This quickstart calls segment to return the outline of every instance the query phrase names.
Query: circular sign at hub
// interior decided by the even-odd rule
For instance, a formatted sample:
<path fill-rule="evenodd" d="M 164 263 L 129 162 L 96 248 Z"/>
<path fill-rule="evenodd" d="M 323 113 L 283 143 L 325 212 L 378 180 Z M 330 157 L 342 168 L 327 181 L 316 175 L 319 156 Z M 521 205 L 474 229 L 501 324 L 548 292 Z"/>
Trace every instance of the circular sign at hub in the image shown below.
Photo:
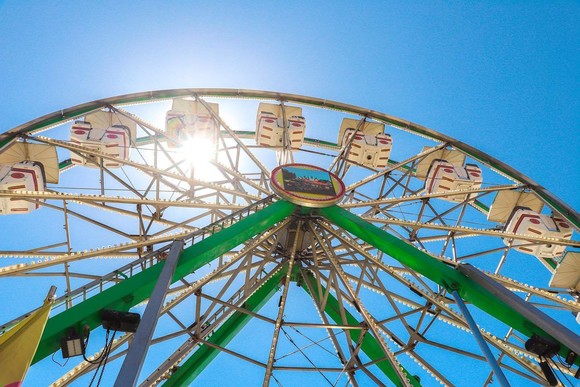
<path fill-rule="evenodd" d="M 304 164 L 288 164 L 277 167 L 273 170 L 271 176 L 272 189 L 285 199 L 295 204 L 303 206 L 316 208 L 325 207 L 338 203 L 346 191 L 343 183 L 337 176 L 330 172 L 321 168 L 315 166 Z"/>

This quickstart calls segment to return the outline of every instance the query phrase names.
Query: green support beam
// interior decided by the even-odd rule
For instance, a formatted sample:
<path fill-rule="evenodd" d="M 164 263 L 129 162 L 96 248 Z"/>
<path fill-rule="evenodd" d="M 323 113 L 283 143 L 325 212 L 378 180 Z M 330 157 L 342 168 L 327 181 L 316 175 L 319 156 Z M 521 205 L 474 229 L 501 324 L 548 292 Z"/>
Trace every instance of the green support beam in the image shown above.
<path fill-rule="evenodd" d="M 376 366 L 397 386 L 404 386 L 390 362 L 385 359 L 385 355 L 376 338 L 370 334 L 366 334 L 362 340 L 361 349 L 372 361 L 376 361 Z M 355 326 L 361 324 L 348 310 L 344 309 L 346 318 L 346 322 L 342 320 L 338 300 L 332 294 L 328 293 L 327 301 L 324 307 L 324 312 L 337 324 L 346 324 Z M 412 375 L 403 367 L 403 371 L 407 376 L 412 386 L 420 387 L 421 385 L 418 379 Z M 351 340 L 356 344 L 360 338 L 361 331 L 353 328 L 350 332 Z M 318 294 L 311 294 L 305 282 L 301 284 L 303 289 L 319 303 L 321 301 Z M 305 272 L 307 277 L 303 280 L 311 282 L 309 283 L 315 285 L 316 281 L 313 274 L 309 272 Z M 326 289 L 322 286 L 322 293 L 326 295 Z M 379 358 L 384 360 L 377 361 Z"/>
<path fill-rule="evenodd" d="M 91 330 L 101 325 L 100 311 L 104 309 L 127 311 L 135 305 L 149 298 L 162 268 L 164 261 L 159 263 L 133 276 L 49 319 L 34 359 L 33 364 L 53 353 L 60 348 L 60 341 L 70 327 L 75 327 L 79 332 L 86 324 Z M 245 218 L 225 229 L 209 237 L 182 251 L 172 279 L 172 284 L 258 234 L 266 230 L 292 214 L 295 208 L 293 204 L 283 201 L 279 201 Z"/>
<path fill-rule="evenodd" d="M 62 170 L 72 165 L 72 161 L 70 158 L 63 161 L 59 162 L 59 171 L 63 172 L 62 171 Z"/>
<path fill-rule="evenodd" d="M 530 338 L 534 334 L 551 339 L 559 343 L 559 341 L 514 310 L 485 289 L 463 274 L 415 247 L 393 236 L 381 229 L 361 219 L 357 216 L 337 206 L 319 209 L 320 214 L 333 223 L 351 233 L 395 259 L 404 265 L 430 279 L 450 291 L 457 290 L 462 298 L 467 301 Z M 571 349 L 561 343 L 559 354 L 565 358 Z M 576 357 L 575 364 L 580 366 L 580 357 Z"/>
<path fill-rule="evenodd" d="M 163 385 L 168 387 L 173 386 L 185 386 L 191 384 L 220 352 L 218 349 L 204 344 L 191 356 L 179 368 Z M 211 335 L 207 341 L 220 347 L 226 346 L 243 328 L 250 320 L 252 316 L 242 312 L 236 311 Z M 286 276 L 287 266 L 286 266 L 271 277 L 253 294 L 249 297 L 242 307 L 251 312 L 257 313 L 279 289 L 280 281 Z"/>

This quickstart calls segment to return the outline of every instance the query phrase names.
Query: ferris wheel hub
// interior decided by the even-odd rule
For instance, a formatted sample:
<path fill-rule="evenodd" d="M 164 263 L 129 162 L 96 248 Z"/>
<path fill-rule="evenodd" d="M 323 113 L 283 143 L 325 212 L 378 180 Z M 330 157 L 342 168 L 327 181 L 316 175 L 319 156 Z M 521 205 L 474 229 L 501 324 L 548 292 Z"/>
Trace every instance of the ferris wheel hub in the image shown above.
<path fill-rule="evenodd" d="M 339 202 L 344 195 L 345 191 L 345 185 L 336 175 L 322 168 L 316 166 L 305 164 L 286 164 L 278 167 L 273 170 L 271 176 L 271 185 L 274 191 L 283 198 L 295 204 L 312 208 L 319 208 L 331 206 Z"/>

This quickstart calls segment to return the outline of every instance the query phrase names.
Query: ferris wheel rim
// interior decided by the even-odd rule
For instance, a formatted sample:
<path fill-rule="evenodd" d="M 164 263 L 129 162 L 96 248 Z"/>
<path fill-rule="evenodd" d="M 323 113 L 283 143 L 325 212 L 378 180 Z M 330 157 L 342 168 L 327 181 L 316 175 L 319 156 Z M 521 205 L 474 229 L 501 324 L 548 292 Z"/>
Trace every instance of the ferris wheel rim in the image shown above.
<path fill-rule="evenodd" d="M 444 142 L 438 146 L 451 146 L 475 158 L 472 154 L 467 152 L 468 146 L 458 141 L 433 131 L 430 135 L 434 133 L 442 137 L 426 136 L 421 133 L 414 132 L 408 128 L 422 128 L 426 130 L 431 130 L 411 123 L 404 127 L 390 122 L 397 119 L 400 124 L 408 122 L 381 113 L 332 101 L 296 95 L 263 91 L 231 89 L 173 89 L 153 92 L 134 93 L 91 102 L 53 113 L 29 122 L 0 135 L 0 150 L 19 136 L 61 125 L 68 121 L 105 107 L 116 108 L 117 106 L 161 101 L 179 97 L 221 97 L 235 99 L 239 98 L 272 100 L 288 102 L 317 107 L 360 115 L 412 132 L 417 135 Z M 107 198 L 101 197 L 93 197 L 92 202 Z M 528 185 L 524 188 L 520 185 L 517 189 L 528 188 L 535 189 Z M 497 191 L 499 186 L 495 186 L 490 190 Z M 484 163 L 484 164 L 498 172 L 496 168 Z M 528 178 L 520 174 L 519 180 Z M 121 199 L 111 199 L 111 201 L 121 202 Z M 570 214 L 563 214 L 566 218 L 570 219 Z M 27 193 L 28 196 L 33 197 L 34 193 Z M 319 102 L 323 105 L 318 105 L 314 102 Z M 485 153 L 481 152 L 484 156 L 489 158 Z M 134 168 L 141 168 L 137 164 Z M 509 233 L 503 236 L 510 237 Z M 548 203 L 544 197 L 544 203 Z"/>
<path fill-rule="evenodd" d="M 332 100 L 302 95 L 270 91 L 246 89 L 220 88 L 179 88 L 131 93 L 92 101 L 56 111 L 30 121 L 0 134 L 0 151 L 8 145 L 18 137 L 54 125 L 58 125 L 110 105 L 128 105 L 166 100 L 178 97 L 186 97 L 197 96 L 202 97 L 233 98 L 282 101 L 306 105 L 326 109 L 337 110 L 369 118 L 421 136 L 436 140 L 453 147 L 480 161 L 485 165 L 510 178 L 520 182 L 535 193 L 554 209 L 580 228 L 580 213 L 555 195 L 549 190 L 514 168 L 490 155 L 468 144 L 427 127 L 390 115 L 373 110 Z"/>

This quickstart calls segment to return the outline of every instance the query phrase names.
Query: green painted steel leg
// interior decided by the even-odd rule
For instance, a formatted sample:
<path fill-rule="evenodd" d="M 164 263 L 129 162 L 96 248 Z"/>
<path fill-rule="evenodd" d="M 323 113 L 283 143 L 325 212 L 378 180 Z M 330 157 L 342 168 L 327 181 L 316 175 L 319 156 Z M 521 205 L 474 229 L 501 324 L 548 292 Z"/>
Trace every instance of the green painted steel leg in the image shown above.
<path fill-rule="evenodd" d="M 539 336 L 546 337 L 558 342 L 555 338 L 524 317 L 508 305 L 500 300 L 487 290 L 465 275 L 413 246 L 393 236 L 381 229 L 361 219 L 357 216 L 337 206 L 319 209 L 320 214 L 333 223 L 363 240 L 410 268 L 430 279 L 450 291 L 456 290 L 464 300 L 468 301 L 482 310 L 529 337 L 535 334 Z M 560 355 L 564 357 L 570 352 L 570 349 L 561 343 Z M 575 364 L 580 365 L 580 356 L 575 360 Z"/>
<path fill-rule="evenodd" d="M 164 386 L 185 386 L 190 384 L 200 374 L 220 352 L 217 349 L 204 344 L 164 383 Z M 250 320 L 253 317 L 243 312 L 236 311 L 210 337 L 207 341 L 218 346 L 222 347 L 228 344 L 242 329 Z M 276 292 L 279 288 L 280 283 L 282 279 L 286 275 L 288 268 L 286 267 L 276 273 L 270 278 L 244 303 L 243 307 L 252 312 L 258 312 L 261 308 Z"/>
<path fill-rule="evenodd" d="M 361 347 L 362 351 L 373 361 L 386 358 L 376 338 L 369 334 L 366 334 L 363 339 Z M 337 324 L 345 324 L 342 320 L 338 301 L 333 295 L 329 293 L 324 310 L 327 315 Z M 385 359 L 376 363 L 379 369 L 397 386 L 404 386 L 390 362 Z M 347 321 L 345 322 L 350 325 L 360 325 L 359 321 L 348 311 L 344 309 Z M 403 367 L 403 371 L 413 386 L 421 386 L 420 382 Z M 355 343 L 359 341 L 361 332 L 357 328 L 350 331 L 351 340 Z M 311 296 L 315 298 L 315 302 L 321 302 L 318 293 L 312 294 L 304 281 L 301 285 Z M 307 274 L 305 280 L 309 282 L 312 286 L 316 281 L 313 274 L 309 272 L 303 272 Z M 326 289 L 323 288 L 321 293 L 326 294 Z"/>
<path fill-rule="evenodd" d="M 65 336 L 68 327 L 75 327 L 79 332 L 85 324 L 92 330 L 101 324 L 99 313 L 104 309 L 127 311 L 133 306 L 149 298 L 163 267 L 163 261 L 143 271 L 49 319 L 34 359 L 33 364 L 58 350 L 61 338 Z M 295 209 L 294 205 L 284 201 L 279 201 L 245 218 L 225 229 L 209 237 L 182 251 L 171 282 L 173 283 L 203 266 L 237 246 L 289 216 Z"/>

